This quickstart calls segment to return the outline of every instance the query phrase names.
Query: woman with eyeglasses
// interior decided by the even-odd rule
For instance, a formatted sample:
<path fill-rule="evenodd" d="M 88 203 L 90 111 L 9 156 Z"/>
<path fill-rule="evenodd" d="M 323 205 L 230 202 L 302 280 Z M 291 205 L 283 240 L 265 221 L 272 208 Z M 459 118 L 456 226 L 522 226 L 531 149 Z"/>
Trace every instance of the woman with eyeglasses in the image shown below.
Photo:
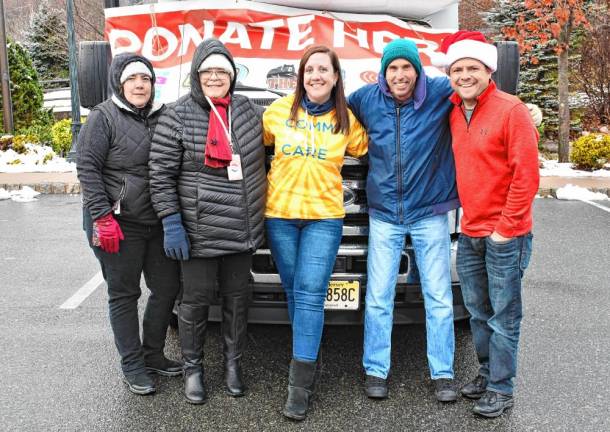
<path fill-rule="evenodd" d="M 324 300 L 342 236 L 344 211 L 341 170 L 345 153 L 359 158 L 367 152 L 368 138 L 362 126 L 347 107 L 339 61 L 335 52 L 324 46 L 318 45 L 307 48 L 300 62 L 295 93 L 277 100 L 266 110 L 263 117 L 264 139 L 265 145 L 274 146 L 275 154 L 268 177 L 269 185 L 265 214 L 267 239 L 285 291 L 293 335 L 292 358 L 289 374 L 288 395 L 283 413 L 286 417 L 302 421 L 306 416 L 313 390 L 324 319 Z"/>
<path fill-rule="evenodd" d="M 245 391 L 241 367 L 241 361 L 245 346 L 249 296 L 249 279 L 253 252 L 261 245 L 263 238 L 263 215 L 266 191 L 265 156 L 262 141 L 261 111 L 246 97 L 234 94 L 236 70 L 232 55 L 221 42 L 215 39 L 206 39 L 198 46 L 194 54 L 190 74 L 191 92 L 172 103 L 161 117 L 153 139 L 150 156 L 152 202 L 165 230 L 165 250 L 167 255 L 181 262 L 183 281 L 183 294 L 178 310 L 179 330 L 184 366 L 184 393 L 188 403 L 201 404 L 206 400 L 203 363 L 204 340 L 210 305 L 214 302 L 217 286 L 221 302 L 224 367 L 226 392 L 233 397 L 243 396 Z"/>

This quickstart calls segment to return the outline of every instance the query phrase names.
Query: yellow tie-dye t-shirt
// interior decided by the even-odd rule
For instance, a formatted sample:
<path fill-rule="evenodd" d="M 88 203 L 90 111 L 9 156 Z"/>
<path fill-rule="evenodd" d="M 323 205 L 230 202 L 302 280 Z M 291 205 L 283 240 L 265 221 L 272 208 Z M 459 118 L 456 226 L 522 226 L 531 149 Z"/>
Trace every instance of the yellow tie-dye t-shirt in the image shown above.
<path fill-rule="evenodd" d="M 349 110 L 350 127 L 349 134 L 333 133 L 335 125 L 335 109 L 321 116 L 311 116 L 301 107 L 298 112 L 296 124 L 290 123 L 289 116 L 294 96 L 290 95 L 279 99 L 269 106 L 263 115 L 264 141 L 265 145 L 274 147 L 274 156 L 268 176 L 268 190 L 265 217 L 296 219 L 309 219 L 340 218 L 344 217 L 343 196 L 341 171 L 345 154 L 356 157 L 364 156 L 368 149 L 368 138 L 363 127 Z"/>

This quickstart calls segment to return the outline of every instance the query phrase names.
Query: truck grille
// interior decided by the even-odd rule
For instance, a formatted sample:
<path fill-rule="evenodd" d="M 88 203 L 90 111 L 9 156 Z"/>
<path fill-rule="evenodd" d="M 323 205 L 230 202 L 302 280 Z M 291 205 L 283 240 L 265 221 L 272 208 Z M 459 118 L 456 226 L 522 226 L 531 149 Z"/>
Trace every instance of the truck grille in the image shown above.
<path fill-rule="evenodd" d="M 333 278 L 359 279 L 364 283 L 366 279 L 366 270 L 369 216 L 366 199 L 366 177 L 368 169 L 368 163 L 365 157 L 361 160 L 347 156 L 342 171 L 344 191 L 344 200 L 346 213 L 343 229 L 343 236 L 333 271 Z M 281 285 L 280 279 L 268 246 L 266 244 L 253 255 L 252 279 L 257 292 L 264 289 L 264 285 Z M 404 250 L 399 269 L 398 284 L 419 284 L 419 275 L 410 238 L 407 236 Z M 456 215 L 454 210 L 450 218 L 451 232 L 454 242 L 456 238 Z M 268 155 L 268 166 L 273 156 Z M 457 275 L 453 272 L 453 279 L 457 281 Z"/>

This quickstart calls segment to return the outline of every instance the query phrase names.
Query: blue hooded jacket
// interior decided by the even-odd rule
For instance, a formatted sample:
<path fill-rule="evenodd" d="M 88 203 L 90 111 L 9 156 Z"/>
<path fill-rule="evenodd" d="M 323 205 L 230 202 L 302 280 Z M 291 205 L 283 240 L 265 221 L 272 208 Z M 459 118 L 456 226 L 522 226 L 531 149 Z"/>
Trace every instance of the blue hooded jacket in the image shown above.
<path fill-rule="evenodd" d="M 370 216 L 383 221 L 395 224 L 409 224 L 421 219 L 450 211 L 460 206 L 455 179 L 455 167 L 451 144 L 451 135 L 448 118 L 452 107 L 449 97 L 452 93 L 449 80 L 443 77 L 428 78 L 423 69 L 418 77 L 412 98 L 400 105 L 392 97 L 383 74 L 378 76 L 378 83 L 367 85 L 357 90 L 349 96 L 348 103 L 351 109 L 365 127 L 369 137 L 369 170 L 366 189 Z"/>

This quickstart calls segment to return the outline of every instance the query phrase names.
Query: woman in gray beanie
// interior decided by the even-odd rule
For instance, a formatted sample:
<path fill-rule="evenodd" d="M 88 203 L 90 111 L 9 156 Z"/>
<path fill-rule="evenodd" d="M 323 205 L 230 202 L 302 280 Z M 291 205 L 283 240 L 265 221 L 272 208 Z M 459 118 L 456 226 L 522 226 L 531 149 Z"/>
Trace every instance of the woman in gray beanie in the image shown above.
<path fill-rule="evenodd" d="M 115 55 L 110 68 L 109 81 L 113 96 L 92 110 L 79 136 L 77 156 L 77 170 L 83 196 L 84 227 L 90 245 L 99 262 L 108 288 L 109 316 L 121 362 L 125 382 L 133 393 L 143 395 L 155 392 L 155 385 L 149 373 L 171 376 L 182 375 L 181 363 L 167 359 L 163 353 L 167 329 L 180 284 L 179 265 L 165 256 L 163 249 L 163 228 L 152 207 L 149 190 L 148 160 L 152 133 L 163 106 L 153 104 L 155 75 L 151 63 L 144 57 L 129 53 Z M 138 300 L 141 294 L 140 281 L 142 273 L 151 292 L 144 312 L 142 338 L 141 342 L 138 315 Z"/>

